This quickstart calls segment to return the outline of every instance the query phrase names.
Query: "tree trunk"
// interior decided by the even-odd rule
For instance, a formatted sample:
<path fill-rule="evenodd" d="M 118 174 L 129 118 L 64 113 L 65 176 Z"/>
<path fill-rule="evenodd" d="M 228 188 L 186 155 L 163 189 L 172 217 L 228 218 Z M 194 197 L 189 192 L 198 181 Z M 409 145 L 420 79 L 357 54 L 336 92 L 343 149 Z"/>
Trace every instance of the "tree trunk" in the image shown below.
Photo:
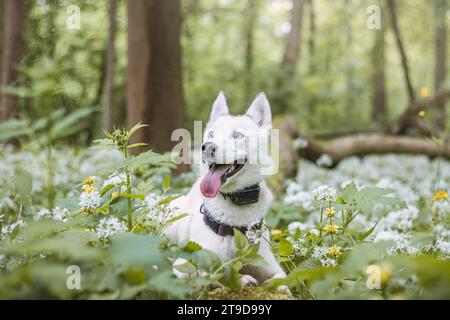
<path fill-rule="evenodd" d="M 302 25 L 305 0 L 293 0 L 292 16 L 290 24 L 291 28 L 288 37 L 283 57 L 280 68 L 280 73 L 276 82 L 276 95 L 274 96 L 273 111 L 275 114 L 284 113 L 287 111 L 289 98 L 293 90 L 290 88 L 289 83 L 294 75 L 296 67 L 300 58 Z"/>
<path fill-rule="evenodd" d="M 309 66 L 308 70 L 309 74 L 314 74 L 316 69 L 315 62 L 315 47 L 316 25 L 316 20 L 315 13 L 314 0 L 310 0 L 308 1 L 309 7 L 309 36 L 308 40 L 309 60 Z"/>
<path fill-rule="evenodd" d="M 244 30 L 245 44 L 246 42 L 245 49 L 245 91 L 247 96 L 249 97 L 253 95 L 252 91 L 253 75 L 252 71 L 253 71 L 254 54 L 253 50 L 254 44 L 254 33 L 255 25 L 257 21 L 257 4 L 255 0 L 248 0 L 247 7 L 245 10 L 245 23 Z"/>
<path fill-rule="evenodd" d="M 383 28 L 378 30 L 374 29 L 375 37 L 375 41 L 372 53 L 372 64 L 373 68 L 372 85 L 372 119 L 376 127 L 382 129 L 387 128 L 387 112 L 386 101 L 385 78 L 385 31 Z"/>
<path fill-rule="evenodd" d="M 115 63 L 115 42 L 117 26 L 116 16 L 117 0 L 109 0 L 109 31 L 107 47 L 106 54 L 106 64 L 104 84 L 103 93 L 104 96 L 103 101 L 104 108 L 103 109 L 103 129 L 110 132 L 113 128 L 114 122 L 114 85 Z"/>
<path fill-rule="evenodd" d="M 4 38 L 3 40 L 4 28 L 4 10 L 5 4 L 4 0 L 0 0 L 0 81 L 1 83 L 2 67 L 3 48 L 3 44 Z M 1 106 L 0 104 L 0 118 L 1 116 Z M 1 93 L 0 95 L 0 100 L 1 98 Z M 1 100 L 0 102 L 1 104 Z"/>
<path fill-rule="evenodd" d="M 182 90 L 180 33 L 181 21 L 180 0 L 167 0 L 163 1 L 155 0 L 129 0 L 128 5 L 128 81 L 127 85 L 128 113 L 128 123 L 130 127 L 140 121 L 150 126 L 139 131 L 134 139 L 149 143 L 152 149 L 161 152 L 170 150 L 174 144 L 171 140 L 171 134 L 174 129 L 183 127 L 185 119 Z"/>
<path fill-rule="evenodd" d="M 291 28 L 288 37 L 287 43 L 282 62 L 281 66 L 283 71 L 291 75 L 295 72 L 295 68 L 297 65 L 300 57 L 301 41 L 302 26 L 303 18 L 303 11 L 305 0 L 294 0 L 293 3 L 291 23 Z"/>
<path fill-rule="evenodd" d="M 4 17 L 3 44 L 1 87 L 14 85 L 18 78 L 19 73 L 18 68 L 21 60 L 23 48 L 23 37 L 25 13 L 25 0 L 5 0 Z M 0 115 L 0 119 L 5 120 L 16 115 L 19 110 L 17 96 L 2 92 L 1 97 L 1 105 L 2 109 Z"/>
<path fill-rule="evenodd" d="M 394 33 L 397 45 L 399 50 L 405 81 L 410 103 L 416 100 L 415 94 L 412 83 L 410 75 L 409 66 L 407 57 L 402 38 L 398 24 L 396 9 L 395 5 L 394 0 L 387 0 L 387 5 L 390 16 L 391 21 L 392 29 Z"/>
<path fill-rule="evenodd" d="M 435 61 L 434 82 L 435 92 L 439 91 L 445 81 L 447 70 L 447 18 L 446 13 L 447 9 L 447 0 L 434 0 L 435 20 Z M 446 103 L 443 102 L 436 105 L 437 116 L 435 118 L 435 124 L 438 129 L 445 132 L 446 123 L 447 121 L 446 114 Z"/>

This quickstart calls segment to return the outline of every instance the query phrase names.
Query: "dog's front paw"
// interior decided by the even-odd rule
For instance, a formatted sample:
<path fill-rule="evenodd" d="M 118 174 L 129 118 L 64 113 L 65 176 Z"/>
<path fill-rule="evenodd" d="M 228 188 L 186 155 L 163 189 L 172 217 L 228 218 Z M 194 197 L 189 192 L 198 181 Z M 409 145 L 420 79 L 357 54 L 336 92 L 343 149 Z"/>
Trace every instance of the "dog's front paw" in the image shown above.
<path fill-rule="evenodd" d="M 245 287 L 257 286 L 258 285 L 258 281 L 256 279 L 249 275 L 242 275 L 241 280 L 242 286 Z"/>

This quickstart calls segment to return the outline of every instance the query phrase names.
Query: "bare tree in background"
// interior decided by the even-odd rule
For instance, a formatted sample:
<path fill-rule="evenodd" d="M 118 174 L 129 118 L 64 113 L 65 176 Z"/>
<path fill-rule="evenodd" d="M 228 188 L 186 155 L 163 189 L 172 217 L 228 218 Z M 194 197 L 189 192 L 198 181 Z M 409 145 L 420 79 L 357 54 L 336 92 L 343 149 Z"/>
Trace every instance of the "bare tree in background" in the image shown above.
<path fill-rule="evenodd" d="M 303 21 L 304 7 L 306 0 L 293 0 L 292 15 L 290 25 L 290 30 L 287 41 L 286 46 L 281 64 L 281 72 L 276 83 L 276 95 L 274 98 L 273 108 L 275 113 L 282 113 L 287 111 L 288 106 L 289 94 L 286 90 L 288 83 L 294 75 L 297 66 L 300 58 L 301 46 L 301 38 Z"/>
<path fill-rule="evenodd" d="M 114 122 L 114 84 L 115 62 L 115 42 L 117 26 L 116 16 L 117 0 L 109 0 L 109 31 L 107 47 L 106 54 L 106 65 L 104 82 L 103 87 L 103 129 L 108 131 L 112 130 Z"/>
<path fill-rule="evenodd" d="M 18 69 L 22 55 L 23 49 L 23 39 L 25 12 L 25 0 L 4 0 L 4 12 L 3 23 L 4 27 L 3 32 L 2 46 L 3 50 L 2 54 L 1 69 L 2 73 L 0 83 L 3 90 L 5 86 L 14 85 L 18 78 L 19 73 Z M 17 114 L 19 110 L 18 105 L 18 98 L 15 96 L 2 91 L 1 96 L 1 106 L 0 119 L 5 120 Z"/>
<path fill-rule="evenodd" d="M 434 83 L 435 92 L 438 92 L 442 88 L 445 81 L 447 70 L 447 18 L 446 13 L 447 9 L 447 0 L 434 0 L 435 22 L 435 60 Z M 437 115 L 435 118 L 435 124 L 440 130 L 444 131 L 445 129 L 447 120 L 446 115 L 446 105 L 445 101 L 437 103 L 435 110 L 437 111 Z"/>
<path fill-rule="evenodd" d="M 174 129 L 183 127 L 185 123 L 185 112 L 183 106 L 181 67 L 181 50 L 180 39 L 181 17 L 179 0 L 129 0 L 128 5 L 128 73 L 127 77 L 128 121 L 129 127 L 140 121 L 150 126 L 139 131 L 135 139 L 149 143 L 151 147 L 157 151 L 170 151 L 174 143 L 171 140 L 171 134 Z"/>
<path fill-rule="evenodd" d="M 372 119 L 374 122 L 376 127 L 380 129 L 385 129 L 387 122 L 386 92 L 385 75 L 385 27 L 373 30 L 375 40 L 372 52 L 372 64 L 373 68 L 372 83 Z"/>
<path fill-rule="evenodd" d="M 253 94 L 252 89 L 253 77 L 252 70 L 253 72 L 254 56 L 254 36 L 255 26 L 257 22 L 258 14 L 257 1 L 253 0 L 247 0 L 247 7 L 245 8 L 244 21 L 245 19 L 244 26 L 245 50 L 245 92 L 248 97 Z"/>

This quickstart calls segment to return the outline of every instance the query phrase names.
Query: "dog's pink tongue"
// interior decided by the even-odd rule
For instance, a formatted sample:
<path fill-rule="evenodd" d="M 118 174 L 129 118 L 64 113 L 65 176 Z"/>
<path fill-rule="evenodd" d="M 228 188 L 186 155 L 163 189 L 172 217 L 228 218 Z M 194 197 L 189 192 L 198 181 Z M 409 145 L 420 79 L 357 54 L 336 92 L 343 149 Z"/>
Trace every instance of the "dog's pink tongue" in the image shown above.
<path fill-rule="evenodd" d="M 212 198 L 216 196 L 220 189 L 221 185 L 221 177 L 230 166 L 224 165 L 214 165 L 204 177 L 200 184 L 200 189 L 202 193 L 205 197 Z"/>

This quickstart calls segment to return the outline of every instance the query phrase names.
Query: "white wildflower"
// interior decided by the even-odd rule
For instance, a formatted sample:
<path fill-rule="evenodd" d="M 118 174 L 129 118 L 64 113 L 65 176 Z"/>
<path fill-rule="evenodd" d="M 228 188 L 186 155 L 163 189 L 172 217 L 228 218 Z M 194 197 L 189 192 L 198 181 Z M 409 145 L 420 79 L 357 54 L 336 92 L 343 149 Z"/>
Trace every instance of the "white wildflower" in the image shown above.
<path fill-rule="evenodd" d="M 326 185 L 321 185 L 311 192 L 315 200 L 321 201 L 332 202 L 336 201 L 337 197 L 337 191 L 333 188 Z"/>
<path fill-rule="evenodd" d="M 3 226 L 0 232 L 3 235 L 8 235 L 12 232 L 17 228 L 20 228 L 26 226 L 26 221 L 22 219 L 20 219 L 15 222 L 11 224 Z"/>
<path fill-rule="evenodd" d="M 319 260 L 326 256 L 328 251 L 328 248 L 322 247 L 317 247 L 313 249 L 311 256 L 314 259 Z"/>
<path fill-rule="evenodd" d="M 322 258 L 321 260 L 320 258 L 321 265 L 325 267 L 329 267 L 336 266 L 336 264 L 337 264 L 335 259 L 329 258 Z"/>
<path fill-rule="evenodd" d="M 387 253 L 391 255 L 398 253 L 404 253 L 413 255 L 418 252 L 417 248 L 413 247 L 408 239 L 402 234 L 392 231 L 383 231 L 376 233 L 373 240 L 374 242 L 387 241 L 392 241 L 394 245 L 387 249 Z"/>
<path fill-rule="evenodd" d="M 112 186 L 120 187 L 120 191 L 121 193 L 125 193 L 127 190 L 127 185 L 126 187 L 127 180 L 126 175 L 123 173 L 116 173 L 111 175 L 110 175 L 107 180 L 104 181 L 102 188 L 104 188 L 109 185 L 114 185 Z"/>
<path fill-rule="evenodd" d="M 252 229 L 248 229 L 245 233 L 245 235 L 249 241 L 255 244 L 259 243 L 261 240 L 261 233 Z"/>
<path fill-rule="evenodd" d="M 446 241 L 442 236 L 437 239 L 433 249 L 439 252 L 443 255 L 449 257 L 450 257 L 450 241 Z"/>
<path fill-rule="evenodd" d="M 79 199 L 79 205 L 83 210 L 87 211 L 91 211 L 97 208 L 101 205 L 102 201 L 100 194 L 97 190 L 95 190 L 91 192 L 82 192 Z"/>
<path fill-rule="evenodd" d="M 67 222 L 69 218 L 69 210 L 65 208 L 64 208 L 54 207 L 51 212 L 52 218 L 53 220 L 63 222 Z"/>
<path fill-rule="evenodd" d="M 126 231 L 127 230 L 126 226 L 124 222 L 119 220 L 117 217 L 103 217 L 99 222 L 96 227 L 96 234 L 101 238 L 107 238 L 115 234 L 122 233 Z"/>
<path fill-rule="evenodd" d="M 331 157 L 327 154 L 322 154 L 316 161 L 316 165 L 320 167 L 330 167 L 333 165 L 333 161 Z"/>
<path fill-rule="evenodd" d="M 299 137 L 293 141 L 293 148 L 298 150 L 299 149 L 303 149 L 308 147 L 309 143 L 307 139 L 301 138 Z"/>
<path fill-rule="evenodd" d="M 175 217 L 175 209 L 167 204 L 163 204 L 159 203 L 164 199 L 162 197 L 154 194 L 149 194 L 145 197 L 144 201 L 148 209 L 148 214 L 147 212 L 146 218 L 150 221 L 156 222 L 162 224 L 171 218 Z"/>
<path fill-rule="evenodd" d="M 397 229 L 403 231 L 409 230 L 413 228 L 413 222 L 418 216 L 419 212 L 417 208 L 411 205 L 409 208 L 391 212 L 386 216 L 381 219 L 378 225 L 378 230 L 393 230 Z"/>
<path fill-rule="evenodd" d="M 300 191 L 300 192 L 293 194 L 287 194 L 284 198 L 284 203 L 289 204 L 297 204 L 307 210 L 311 210 L 312 208 L 312 202 L 313 198 L 312 194 L 308 192 Z"/>
<path fill-rule="evenodd" d="M 292 222 L 288 225 L 288 230 L 291 235 L 295 235 L 298 229 L 299 230 L 303 233 L 304 232 L 305 232 L 308 227 L 308 225 L 307 224 L 296 221 Z"/>
<path fill-rule="evenodd" d="M 38 221 L 44 218 L 46 218 L 50 217 L 51 213 L 49 209 L 46 208 L 42 208 L 36 212 L 33 213 L 33 219 L 36 221 Z"/>

